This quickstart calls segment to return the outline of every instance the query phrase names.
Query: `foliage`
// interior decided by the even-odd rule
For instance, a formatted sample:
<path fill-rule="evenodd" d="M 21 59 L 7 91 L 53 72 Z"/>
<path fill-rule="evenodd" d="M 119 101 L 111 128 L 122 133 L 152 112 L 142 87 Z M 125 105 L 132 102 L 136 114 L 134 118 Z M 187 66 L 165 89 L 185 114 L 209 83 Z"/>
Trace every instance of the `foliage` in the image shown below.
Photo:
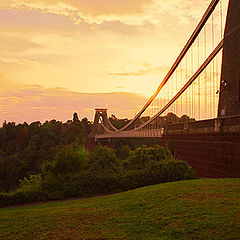
<path fill-rule="evenodd" d="M 118 129 L 120 129 L 126 125 L 130 120 L 126 119 L 118 119 L 115 115 L 111 115 L 109 118 L 110 121 L 113 125 L 114 126 Z"/>
<path fill-rule="evenodd" d="M 119 160 L 114 150 L 113 149 L 109 149 L 107 146 L 103 146 L 99 145 L 101 146 L 96 147 L 92 153 L 90 155 L 90 160 L 89 169 L 91 173 L 102 173 L 108 171 L 106 172 L 116 173 L 120 171 L 121 165 Z"/>
<path fill-rule="evenodd" d="M 20 184 L 17 190 L 9 193 L 4 192 L 0 194 L 0 207 L 15 204 L 23 203 L 27 203 L 39 201 L 48 199 L 46 198 L 46 193 L 42 190 L 41 179 L 41 175 L 32 175 L 28 178 L 24 178 L 23 180 L 20 180 Z"/>
<path fill-rule="evenodd" d="M 4 157 L 0 155 L 0 187 L 3 183 L 4 181 L 4 177 L 5 173 L 4 175 L 5 165 L 5 161 Z M 0 189 L 1 191 L 1 187 Z"/>
<path fill-rule="evenodd" d="M 149 147 L 145 145 L 141 146 L 140 146 L 136 149 L 130 152 L 129 156 L 124 163 L 125 170 L 126 169 L 141 169 L 145 168 L 150 164 L 153 162 L 159 162 L 164 160 L 168 160 L 172 158 L 173 157 L 170 152 L 170 151 L 158 145 L 151 146 Z"/>
<path fill-rule="evenodd" d="M 25 123 L 16 125 L 14 122 L 4 122 L 0 130 L 0 191 L 10 191 L 17 188 L 20 180 L 31 175 L 36 175 L 41 173 L 43 163 L 49 162 L 44 166 L 51 169 L 55 160 L 54 168 L 63 173 L 65 170 L 71 172 L 71 168 L 75 168 L 77 172 L 79 170 L 77 166 L 71 166 L 71 161 L 81 153 L 74 153 L 71 157 L 67 169 L 60 165 L 62 164 L 66 167 L 67 161 L 63 164 L 64 158 L 68 157 L 71 151 L 70 147 L 63 147 L 74 143 L 78 145 L 85 145 L 87 136 L 92 132 L 92 124 L 87 118 L 79 119 L 76 113 L 74 113 L 73 120 L 69 120 L 65 123 L 55 120 L 47 121 L 43 124 L 38 121 L 29 124 Z M 133 154 L 128 147 L 135 149 L 140 145 L 152 145 L 156 143 L 155 139 L 118 139 L 116 142 L 116 153 L 106 153 L 107 158 L 102 154 L 104 160 L 96 160 L 90 164 L 93 172 L 105 170 L 103 172 L 113 172 L 118 173 L 122 167 L 122 164 L 119 165 L 119 161 L 128 159 L 129 154 Z M 168 114 L 168 116 L 162 117 L 157 122 L 165 125 L 172 122 L 179 121 L 192 121 L 188 116 L 183 116 L 180 120 L 173 114 Z M 119 119 L 113 115 L 109 119 L 116 127 L 121 128 L 130 121 L 127 119 Z M 149 160 L 146 152 L 146 159 L 139 159 L 132 157 L 132 161 L 129 160 L 129 169 L 134 160 L 139 161 L 138 168 L 141 168 L 141 160 L 145 164 Z M 58 158 L 63 158 L 58 164 L 55 162 L 57 161 L 54 157 L 59 148 L 64 148 L 64 149 Z M 146 117 L 142 117 L 135 123 L 139 125 L 146 121 Z M 105 166 L 105 163 L 111 167 L 101 167 L 101 164 Z M 171 146 L 171 152 L 174 153 L 174 146 Z M 137 155 L 145 154 L 140 152 L 145 150 L 142 149 Z M 64 151 L 68 152 L 64 157 Z M 131 168 L 135 168 L 133 164 Z M 110 159 L 114 160 L 112 163 Z"/>
<path fill-rule="evenodd" d="M 123 145 L 125 146 L 122 146 L 116 149 L 116 153 L 118 157 L 119 158 L 123 160 L 124 160 L 129 156 L 131 148 L 130 150 L 130 147 L 127 145 Z"/>
<path fill-rule="evenodd" d="M 115 150 L 109 148 L 105 146 L 99 146 L 95 148 L 93 152 L 89 154 L 85 148 L 75 142 L 68 145 L 59 147 L 52 162 L 47 161 L 42 164 L 42 175 L 31 176 L 29 179 L 25 178 L 21 181 L 18 189 L 9 193 L 4 193 L 0 195 L 0 205 L 34 201 L 46 199 L 62 199 L 68 197 L 74 197 L 86 195 L 119 192 L 149 185 L 172 181 L 191 179 L 196 177 L 194 172 L 185 162 L 174 158 L 169 151 L 157 145 L 150 147 L 143 145 L 134 150 L 131 150 L 129 155 L 126 160 L 120 160 L 117 156 Z"/>
<path fill-rule="evenodd" d="M 85 148 L 81 147 L 81 154 L 79 158 L 79 148 L 74 148 L 70 145 L 58 151 L 54 161 L 50 163 L 45 163 L 43 166 L 43 177 L 42 186 L 44 191 L 48 192 L 48 199 L 60 199 L 66 197 L 82 196 L 82 195 L 111 192 L 116 191 L 116 189 L 119 184 L 119 174 L 121 167 L 120 162 L 116 155 L 114 150 L 101 146 L 97 147 L 90 155 L 89 163 L 87 153 Z"/>
<path fill-rule="evenodd" d="M 58 149 L 55 156 L 53 161 L 44 163 L 42 168 L 43 172 L 43 174 L 47 174 L 49 172 L 54 175 L 63 174 L 76 173 L 86 168 L 88 164 L 88 153 L 86 149 L 82 146 L 75 145 L 73 144 L 69 144 L 71 145 L 62 146 Z"/>
<path fill-rule="evenodd" d="M 42 171 L 43 177 L 42 186 L 44 191 L 48 192 L 48 199 L 60 199 L 64 197 L 78 196 L 82 195 L 83 190 L 81 188 L 83 184 L 83 179 L 87 179 L 85 172 L 88 166 L 89 158 L 88 153 L 84 146 L 76 144 L 77 143 L 72 143 L 72 144 L 60 147 L 57 152 L 52 162 L 45 162 L 42 166 Z"/>
<path fill-rule="evenodd" d="M 53 161 L 56 150 L 61 146 L 70 144 L 76 142 L 79 144 L 85 144 L 87 136 L 91 131 L 93 125 L 85 118 L 79 121 L 75 113 L 74 118 L 74 122 L 70 120 L 64 123 L 54 120 L 46 122 L 42 124 L 39 122 L 34 122 L 30 124 L 25 123 L 16 125 L 14 122 L 5 122 L 0 130 L 0 154 L 1 158 L 0 169 L 1 174 L 0 181 L 0 189 L 8 191 L 17 187 L 20 179 L 41 173 L 41 166 L 43 162 L 49 161 Z M 4 158 L 4 164 L 2 163 Z"/>
<path fill-rule="evenodd" d="M 196 178 L 195 172 L 183 161 L 172 158 L 172 159 L 159 162 L 155 161 L 148 164 L 145 168 L 141 168 L 131 169 L 125 171 L 122 176 L 121 189 L 124 190 L 132 189 L 155 184 L 183 180 L 192 179 Z"/>
<path fill-rule="evenodd" d="M 59 175 L 55 175 L 49 174 L 43 177 L 42 182 L 42 188 L 45 193 L 46 191 L 47 197 L 49 200 L 53 200 L 62 199 L 68 197 L 75 197 L 85 195 L 87 194 L 87 188 L 89 180 L 88 176 L 88 172 L 84 171 L 80 172 L 82 173 L 76 173 Z"/>

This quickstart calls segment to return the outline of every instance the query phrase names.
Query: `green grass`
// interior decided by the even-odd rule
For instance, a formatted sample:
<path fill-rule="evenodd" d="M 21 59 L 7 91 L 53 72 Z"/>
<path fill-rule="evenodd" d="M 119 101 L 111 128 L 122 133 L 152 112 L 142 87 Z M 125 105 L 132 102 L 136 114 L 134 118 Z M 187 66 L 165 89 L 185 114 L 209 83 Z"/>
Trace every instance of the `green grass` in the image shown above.
<path fill-rule="evenodd" d="M 203 179 L 201 180 L 195 180 L 161 184 L 112 195 L 92 198 L 56 202 L 52 202 L 40 204 L 0 209 L 0 239 L 22 240 L 48 239 L 52 240 L 59 239 L 63 240 L 72 239 L 140 239 L 148 240 L 155 239 L 169 240 L 172 239 L 184 239 L 221 240 L 240 239 L 240 179 Z"/>

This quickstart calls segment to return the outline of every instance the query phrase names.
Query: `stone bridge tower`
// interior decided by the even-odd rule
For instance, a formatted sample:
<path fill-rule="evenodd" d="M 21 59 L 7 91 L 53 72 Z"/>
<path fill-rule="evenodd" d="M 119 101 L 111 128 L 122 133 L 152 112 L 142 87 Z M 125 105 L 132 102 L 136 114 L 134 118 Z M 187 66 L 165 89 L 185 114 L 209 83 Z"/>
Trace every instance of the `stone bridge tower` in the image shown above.
<path fill-rule="evenodd" d="M 95 116 L 94 120 L 92 133 L 88 136 L 87 141 L 87 148 L 90 152 L 93 151 L 96 146 L 100 143 L 103 145 L 107 146 L 111 148 L 113 148 L 115 147 L 114 143 L 115 144 L 113 140 L 108 139 L 104 141 L 97 141 L 95 140 L 95 136 L 98 134 L 104 133 L 104 131 L 103 127 L 101 123 L 109 129 L 111 128 L 109 124 L 107 112 L 107 109 L 103 108 L 99 108 L 95 109 Z"/>
<path fill-rule="evenodd" d="M 102 133 L 103 129 L 103 128 L 100 123 L 101 120 L 103 124 L 109 128 L 110 128 L 108 120 L 107 109 L 102 108 L 98 108 L 96 109 L 95 110 L 95 116 L 94 120 L 93 127 L 92 135 L 95 136 L 97 134 L 98 134 Z"/>
<path fill-rule="evenodd" d="M 229 5 L 226 26 L 224 36 L 223 57 L 222 64 L 222 68 L 220 88 L 219 104 L 218 113 L 218 117 L 240 115 L 240 0 L 229 0 Z"/>

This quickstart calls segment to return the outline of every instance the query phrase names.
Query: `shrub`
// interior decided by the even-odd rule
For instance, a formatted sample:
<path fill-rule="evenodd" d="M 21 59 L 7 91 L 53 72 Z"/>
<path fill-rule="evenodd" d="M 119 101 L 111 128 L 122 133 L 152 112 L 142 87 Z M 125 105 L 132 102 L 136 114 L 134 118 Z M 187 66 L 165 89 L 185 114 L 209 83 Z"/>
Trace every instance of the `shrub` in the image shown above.
<path fill-rule="evenodd" d="M 130 147 L 125 145 L 126 146 L 122 146 L 119 148 L 117 148 L 116 153 L 118 157 L 119 158 L 123 160 L 124 160 L 129 156 L 130 152 Z"/>
<path fill-rule="evenodd" d="M 41 181 L 41 175 L 32 175 L 28 178 L 24 178 L 23 180 L 20 180 L 20 184 L 17 190 L 9 192 L 10 193 L 4 192 L 6 193 L 0 193 L 0 206 L 5 206 L 14 204 L 27 203 L 39 201 L 46 200 L 46 193 L 42 190 Z"/>
<path fill-rule="evenodd" d="M 91 152 L 90 159 L 89 168 L 90 172 L 94 174 L 99 173 L 105 172 L 107 174 L 113 173 L 117 173 L 119 172 L 121 168 L 121 164 L 114 150 L 112 149 L 110 149 L 106 146 L 100 146 L 96 147 L 92 153 Z"/>
<path fill-rule="evenodd" d="M 150 147 L 143 145 L 132 151 L 131 151 L 129 156 L 125 162 L 124 163 L 124 168 L 127 169 L 142 169 L 148 167 L 146 166 L 152 162 L 158 162 L 172 158 L 170 151 L 158 145 L 157 145 Z"/>
<path fill-rule="evenodd" d="M 48 199 L 54 200 L 61 199 L 65 197 L 75 197 L 84 195 L 88 193 L 89 185 L 90 187 L 89 180 L 90 182 L 89 172 L 87 171 L 82 171 L 78 173 L 52 175 L 51 174 L 47 175 L 43 178 L 42 185 L 43 190 L 48 193 L 47 195 Z"/>
<path fill-rule="evenodd" d="M 173 159 L 167 160 L 163 168 L 164 179 L 163 177 L 164 182 L 174 181 L 178 181 L 183 180 L 192 179 L 196 178 L 196 175 L 192 168 L 184 161 L 172 158 Z"/>
<path fill-rule="evenodd" d="M 74 144 L 70 144 L 59 148 L 56 154 L 53 162 L 47 162 L 43 164 L 42 169 L 43 174 L 55 174 L 53 175 L 64 174 L 75 173 L 80 172 L 80 171 L 85 169 L 88 165 L 88 153 L 85 147 L 81 146 L 75 146 Z"/>
<path fill-rule="evenodd" d="M 140 169 L 131 169 L 124 172 L 121 179 L 121 186 L 122 190 L 127 190 L 140 187 L 145 186 L 162 183 L 166 182 L 184 180 L 197 178 L 196 177 L 195 173 L 192 168 L 188 166 L 186 162 L 172 158 L 173 159 L 157 162 L 158 161 L 153 161 L 144 168 Z"/>
<path fill-rule="evenodd" d="M 69 145 L 59 150 L 53 162 L 48 162 L 43 165 L 42 175 L 32 175 L 29 179 L 25 178 L 21 181 L 18 189 L 13 192 L 0 194 L 0 206 L 5 206 L 10 204 L 23 203 L 45 200 L 51 200 L 62 199 L 68 197 L 76 197 L 91 194 L 112 193 L 165 182 L 183 180 L 196 178 L 194 171 L 183 161 L 174 158 L 169 151 L 159 146 L 148 147 L 144 146 L 139 147 L 135 150 L 130 152 L 129 157 L 123 163 L 119 160 L 114 150 L 101 146 L 97 147 L 90 156 L 90 160 L 88 162 L 88 153 L 82 148 Z"/>

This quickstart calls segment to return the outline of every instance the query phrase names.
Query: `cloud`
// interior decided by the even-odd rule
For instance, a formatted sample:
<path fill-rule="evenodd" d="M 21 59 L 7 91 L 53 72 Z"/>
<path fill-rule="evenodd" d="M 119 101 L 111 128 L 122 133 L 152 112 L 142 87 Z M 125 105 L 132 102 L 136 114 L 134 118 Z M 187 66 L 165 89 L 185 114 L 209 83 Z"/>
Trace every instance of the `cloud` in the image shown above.
<path fill-rule="evenodd" d="M 149 5 L 154 1 L 150 0 L 130 0 L 132 1 L 126 0 L 117 1 L 109 0 L 77 0 L 79 1 L 73 0 L 21 0 L 21 2 L 17 0 L 10 0 L 7 5 L 14 6 L 20 8 L 26 7 L 33 8 L 49 8 L 49 9 L 53 8 L 57 9 L 64 8 L 70 10 L 78 10 L 84 13 L 91 15 L 97 15 L 114 14 L 118 15 L 136 13 L 142 12 L 145 5 Z M 3 0 L 0 3 L 3 4 Z"/>
<path fill-rule="evenodd" d="M 122 72 L 110 73 L 110 75 L 117 76 L 142 76 L 147 75 L 153 73 L 166 73 L 169 69 L 170 68 L 166 66 L 156 67 L 154 68 L 149 66 L 148 68 L 140 69 L 136 71 L 132 72 Z"/>
<path fill-rule="evenodd" d="M 96 22 L 96 20 L 99 22 L 103 22 L 103 19 L 107 17 L 114 18 L 114 16 L 128 16 L 142 14 L 145 12 L 145 6 L 150 6 L 153 2 L 153 0 L 124 0 L 120 1 L 110 0 L 77 0 L 79 1 L 73 0 L 22 0 L 21 2 L 18 0 L 10 0 L 7 2 L 3 0 L 0 0 L 0 7 L 7 9 L 11 9 L 12 8 L 20 10 L 39 10 L 44 13 L 52 13 L 61 15 L 68 16 L 75 22 L 78 23 L 83 21 L 83 19 L 89 22 Z"/>
<path fill-rule="evenodd" d="M 120 21 L 132 25 L 144 25 L 145 20 L 157 24 L 168 23 L 170 18 L 178 19 L 183 21 L 188 19 L 190 22 L 194 17 L 199 18 L 203 12 L 202 11 L 209 4 L 208 0 L 197 1 L 179 0 L 164 1 L 162 0 L 123 0 L 119 1 L 115 0 L 45 0 L 7 0 L 9 1 L 0 0 L 0 7 L 7 9 L 12 9 L 12 8 L 25 11 L 34 10 L 38 10 L 44 13 L 51 13 L 66 16 L 72 19 L 73 22 L 78 23 L 86 22 L 89 23 L 95 23 L 99 24 L 108 21 Z"/>
<path fill-rule="evenodd" d="M 126 14 L 119 15 L 115 12 L 94 16 L 85 13 L 80 24 L 75 24 L 74 16 L 82 16 L 81 4 L 91 4 L 95 1 L 74 1 L 56 0 L 52 1 L 34 0 L 12 0 L 6 1 L 0 0 L 0 6 L 6 10 L 0 10 L 0 49 L 1 53 L 0 64 L 1 71 L 7 73 L 7 79 L 27 84 L 38 83 L 48 88 L 53 87 L 67 87 L 72 90 L 81 92 L 118 91 L 118 86 L 125 86 L 127 91 L 133 91 L 149 95 L 154 91 L 152 87 L 169 69 L 158 69 L 158 66 L 171 66 L 187 40 L 200 17 L 194 17 L 202 14 L 208 4 L 207 0 L 199 1 L 175 0 L 167 1 L 163 0 L 151 1 L 120 1 L 112 0 L 107 2 L 99 0 L 92 7 L 96 10 L 106 5 L 99 6 L 99 2 L 106 3 L 113 8 L 121 4 L 130 4 L 134 2 L 141 11 L 133 11 L 125 10 Z M 146 87 L 144 76 L 148 75 L 149 83 Z M 148 62 L 150 67 L 140 65 L 143 61 Z M 67 4 L 74 5 L 77 10 L 73 10 Z M 183 19 L 187 19 L 187 24 L 182 24 Z M 102 21 L 98 22 L 101 17 Z M 91 18 L 92 22 L 88 23 Z"/>
<path fill-rule="evenodd" d="M 97 107 L 105 107 L 109 108 L 109 114 L 114 114 L 119 117 L 127 117 L 131 118 L 137 112 L 147 99 L 143 96 L 132 93 L 124 92 L 102 93 L 83 93 L 73 92 L 66 89 L 58 88 L 45 88 L 39 85 L 34 85 L 30 86 L 18 85 L 15 89 L 7 87 L 10 85 L 5 84 L 5 88 L 0 88 L 0 122 L 6 121 L 25 122 L 23 121 L 30 122 L 40 120 L 42 122 L 53 119 L 64 121 L 71 119 L 74 112 L 78 112 L 80 118 L 86 117 L 91 120 L 93 120 L 94 114 L 94 109 Z"/>
<path fill-rule="evenodd" d="M 43 47 L 41 45 L 31 41 L 18 36 L 12 36 L 5 34 L 1 33 L 0 36 L 0 45 L 5 47 L 0 49 L 2 49 L 2 54 L 5 52 L 11 51 L 15 53 L 24 52 L 30 49 L 39 48 Z"/>

